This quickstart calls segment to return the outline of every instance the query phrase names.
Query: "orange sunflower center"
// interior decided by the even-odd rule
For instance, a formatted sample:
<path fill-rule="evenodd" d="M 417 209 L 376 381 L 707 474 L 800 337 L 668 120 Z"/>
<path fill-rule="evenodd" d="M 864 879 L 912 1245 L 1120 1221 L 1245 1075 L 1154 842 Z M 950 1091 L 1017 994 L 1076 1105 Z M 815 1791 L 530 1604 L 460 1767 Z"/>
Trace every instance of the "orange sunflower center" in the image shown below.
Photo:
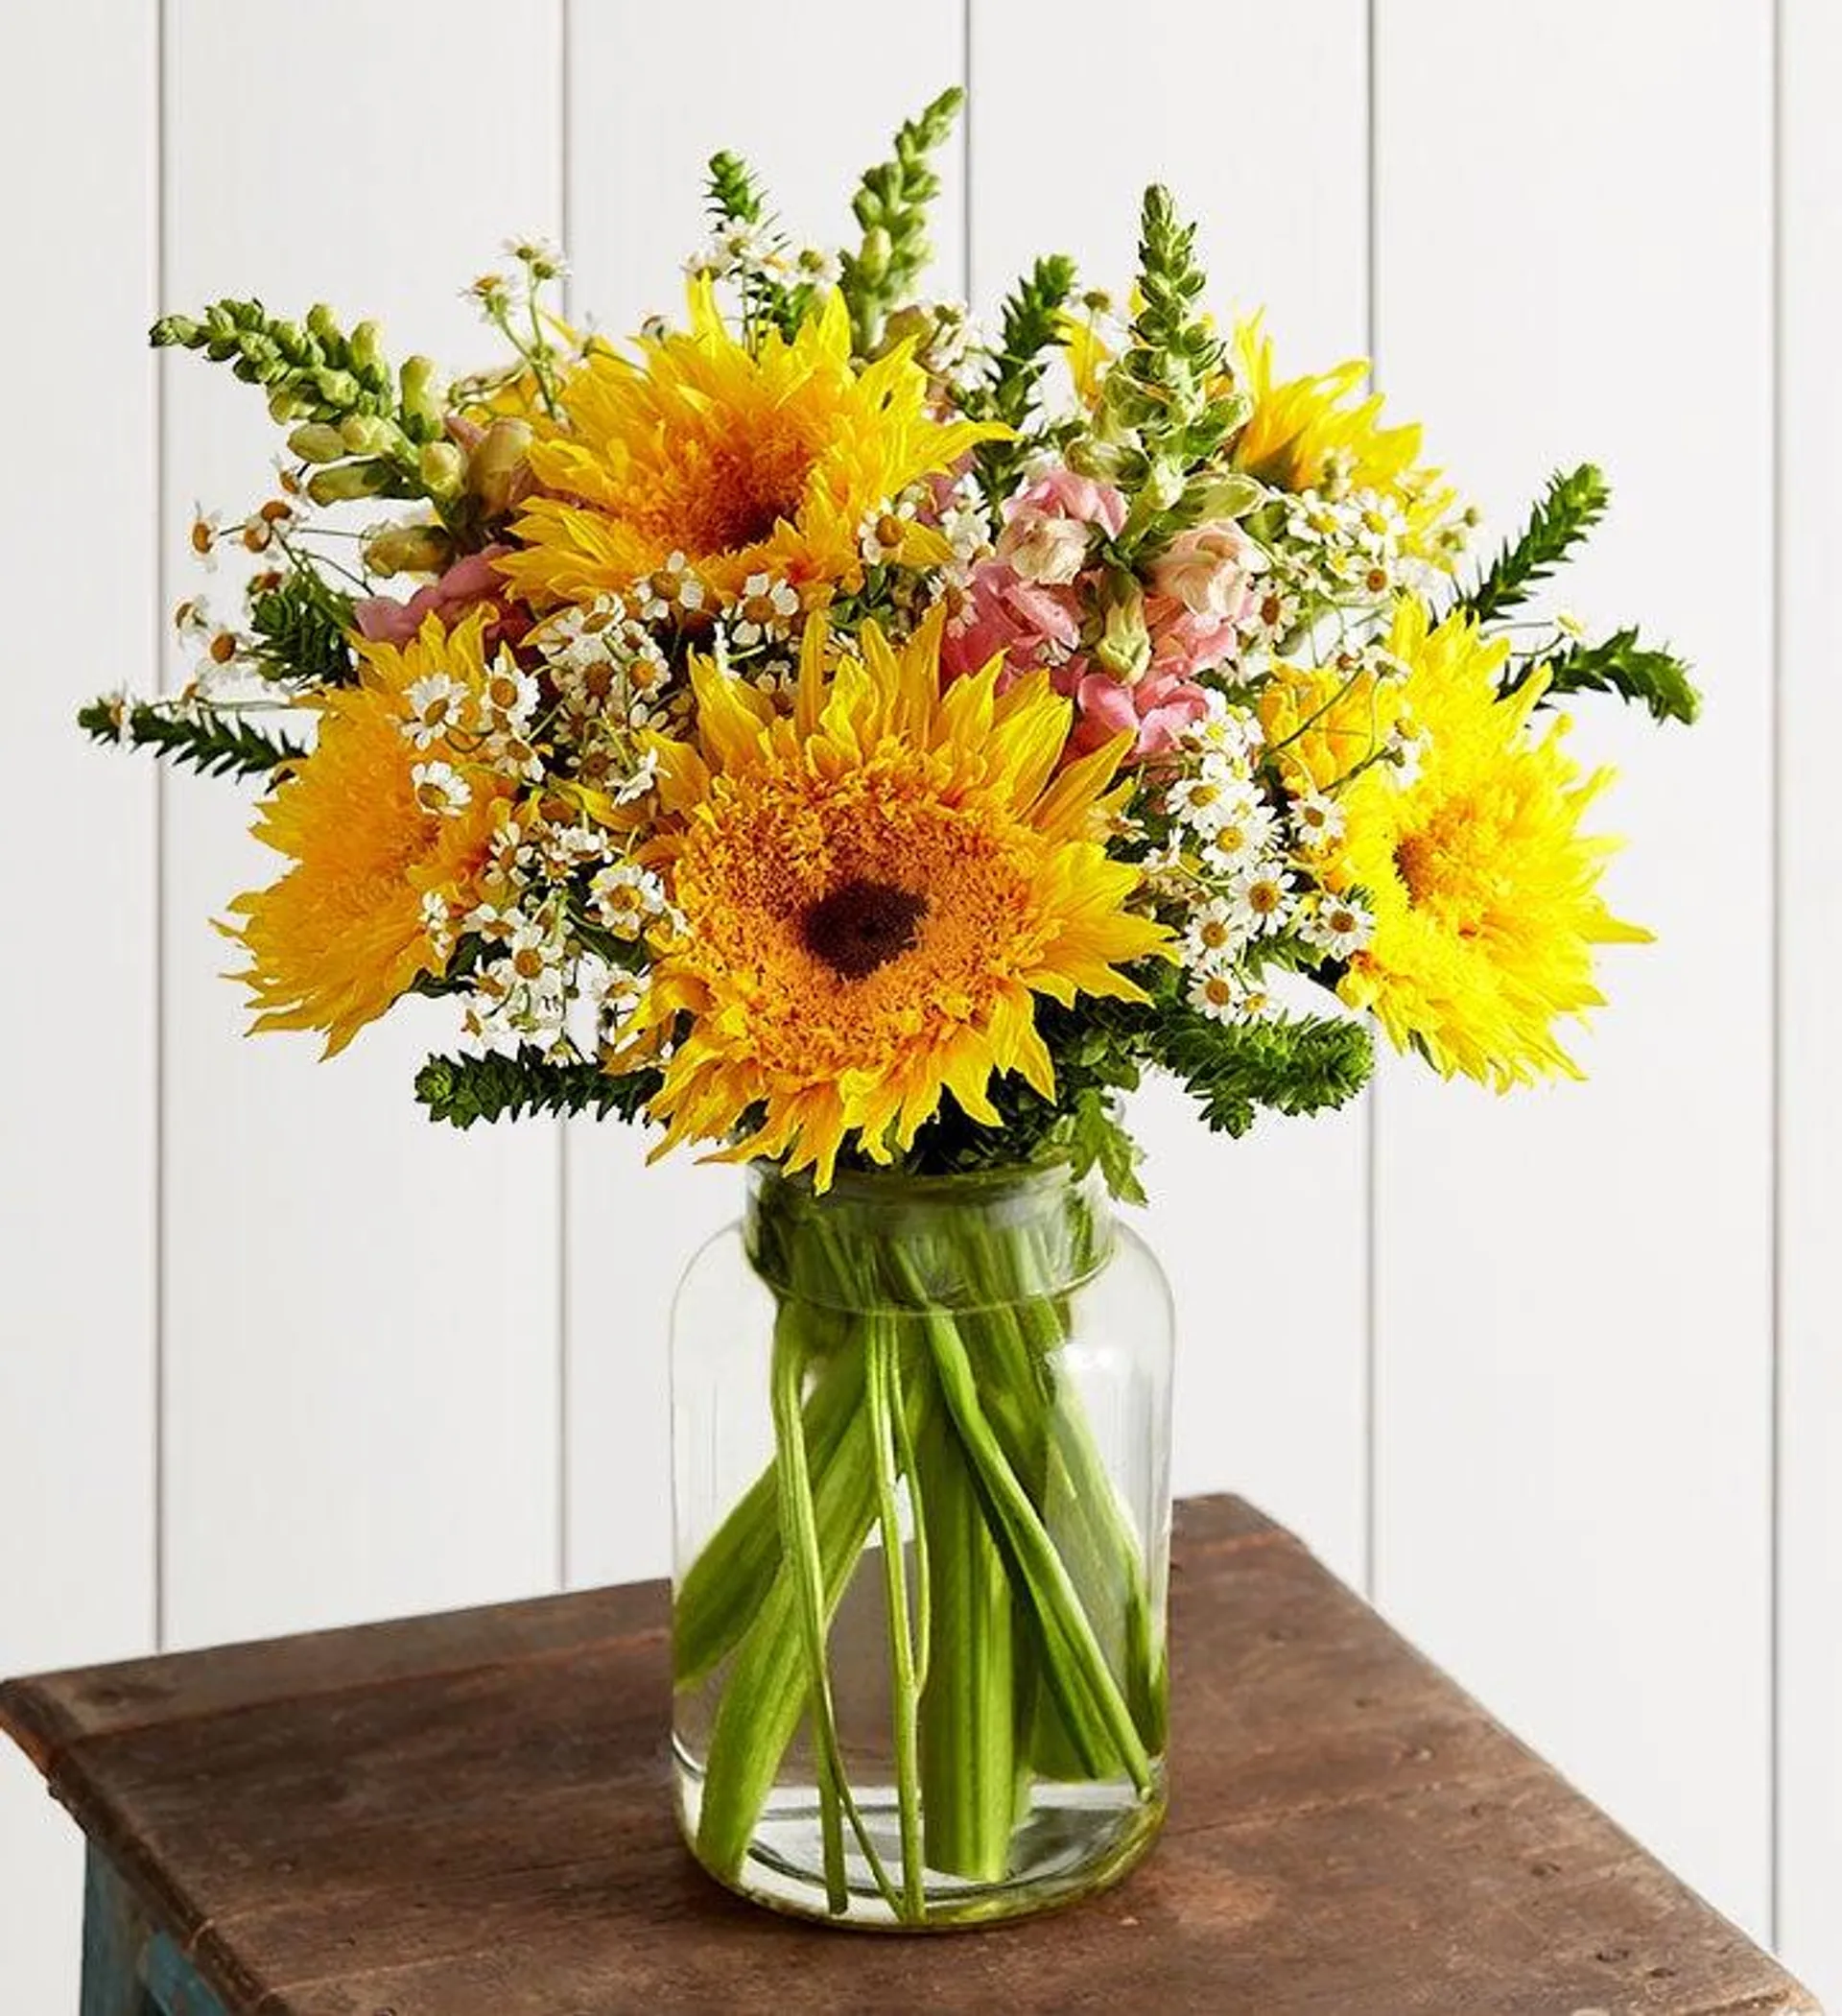
<path fill-rule="evenodd" d="M 676 459 L 665 463 L 631 510 L 631 523 L 659 545 L 677 547 L 697 556 L 736 553 L 768 538 L 781 522 L 795 523 L 818 451 L 802 430 L 783 421 L 764 424 L 752 432 L 720 438 L 689 438 L 680 444 Z"/>
<path fill-rule="evenodd" d="M 793 1079 L 873 1066 L 933 1026 L 973 1020 L 1041 951 L 1045 929 L 1029 892 L 1040 839 L 998 806 L 975 797 L 948 803 L 928 790 L 926 756 L 886 743 L 858 771 L 820 781 L 795 771 L 719 780 L 706 812 L 692 827 L 676 870 L 676 900 L 692 925 L 690 959 L 721 996 L 749 1006 L 754 1053 L 762 1065 Z"/>

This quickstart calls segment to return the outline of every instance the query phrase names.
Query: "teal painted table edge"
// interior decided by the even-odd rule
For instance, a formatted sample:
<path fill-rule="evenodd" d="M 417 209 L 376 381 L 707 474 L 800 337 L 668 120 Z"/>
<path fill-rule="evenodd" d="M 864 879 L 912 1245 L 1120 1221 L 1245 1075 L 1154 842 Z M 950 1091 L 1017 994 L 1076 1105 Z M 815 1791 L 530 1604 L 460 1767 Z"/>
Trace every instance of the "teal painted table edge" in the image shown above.
<path fill-rule="evenodd" d="M 92 1844 L 87 1849 L 84 1899 L 80 2016 L 230 2016 L 166 1933 L 154 1929 L 142 1906 L 105 1855 Z"/>

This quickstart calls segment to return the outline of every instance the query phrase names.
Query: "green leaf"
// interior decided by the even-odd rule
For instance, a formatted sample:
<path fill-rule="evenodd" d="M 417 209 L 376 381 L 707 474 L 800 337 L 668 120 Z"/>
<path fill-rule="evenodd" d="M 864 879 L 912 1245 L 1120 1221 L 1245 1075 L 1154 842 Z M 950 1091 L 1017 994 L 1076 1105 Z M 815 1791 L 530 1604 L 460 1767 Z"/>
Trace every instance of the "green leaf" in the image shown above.
<path fill-rule="evenodd" d="M 512 1055 L 431 1057 L 415 1075 L 415 1096 L 434 1119 L 464 1129 L 478 1121 L 514 1120 L 529 1112 L 635 1120 L 662 1083 L 659 1073 L 649 1068 L 615 1076 L 591 1063 L 567 1064 L 551 1061 L 536 1046 L 525 1045 Z"/>
<path fill-rule="evenodd" d="M 1310 1016 L 1240 1025 L 1220 1024 L 1193 1010 L 1172 1007 L 1149 1029 L 1148 1045 L 1154 1059 L 1182 1079 L 1197 1101 L 1210 1127 L 1237 1137 L 1248 1131 L 1262 1107 L 1287 1115 L 1309 1114 L 1343 1105 L 1364 1085 L 1373 1069 L 1373 1043 L 1365 1024 L 1336 1018 Z"/>
<path fill-rule="evenodd" d="M 1506 694 L 1520 689 L 1541 667 L 1549 675 L 1544 703 L 1576 691 L 1614 692 L 1628 701 L 1642 703 L 1655 720 L 1692 723 L 1698 716 L 1701 699 L 1685 663 L 1665 649 L 1644 648 L 1635 627 L 1626 627 L 1594 645 L 1576 644 L 1544 660 L 1530 660 L 1503 689 Z"/>
<path fill-rule="evenodd" d="M 1610 502 L 1610 489 L 1601 472 L 1593 464 L 1582 464 L 1570 471 L 1552 474 L 1541 499 L 1532 508 L 1527 524 L 1518 539 L 1502 549 L 1476 586 L 1456 603 L 1450 613 L 1467 613 L 1483 626 L 1524 603 L 1532 587 L 1549 575 L 1602 517 Z"/>
<path fill-rule="evenodd" d="M 994 503 L 1009 491 L 1033 444 L 1022 435 L 1035 408 L 1038 390 L 1051 351 L 1061 346 L 1059 314 L 1074 285 L 1075 266 L 1065 254 L 1039 257 L 1030 273 L 1020 279 L 1004 304 L 1001 343 L 984 384 L 972 389 L 965 404 L 970 417 L 999 419 L 1018 433 L 1018 439 L 982 442 L 975 452 L 982 487 Z"/>
<path fill-rule="evenodd" d="M 104 697 L 79 709 L 78 724 L 95 740 L 106 745 L 153 748 L 157 755 L 208 775 L 267 775 L 308 753 L 303 746 L 254 727 L 244 716 L 216 710 L 204 701 L 188 702 L 182 714 L 168 704 L 131 703 Z"/>
<path fill-rule="evenodd" d="M 313 567 L 295 566 L 272 588 L 251 598 L 248 623 L 255 641 L 254 657 L 263 676 L 278 682 L 302 686 L 351 684 L 357 673 L 348 636 L 354 626 L 352 598 L 341 592 Z"/>
<path fill-rule="evenodd" d="M 1110 1094 L 1091 1085 L 1077 1094 L 1068 1125 L 1068 1141 L 1077 1174 L 1084 1174 L 1098 1166 L 1112 1197 L 1122 1201 L 1142 1205 L 1148 1200 L 1138 1173 L 1144 1153 L 1120 1120 L 1116 1102 Z"/>

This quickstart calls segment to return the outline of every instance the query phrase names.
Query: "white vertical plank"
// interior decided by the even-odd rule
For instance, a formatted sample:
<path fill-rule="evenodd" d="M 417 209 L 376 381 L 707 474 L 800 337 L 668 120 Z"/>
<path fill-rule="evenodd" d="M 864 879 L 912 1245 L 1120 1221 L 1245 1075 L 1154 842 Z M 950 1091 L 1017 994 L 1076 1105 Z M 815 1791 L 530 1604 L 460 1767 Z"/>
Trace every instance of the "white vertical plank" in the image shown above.
<path fill-rule="evenodd" d="M 1770 59 L 1767 0 L 1691 0 L 1667 12 L 1562 0 L 1534 11 L 1476 7 L 1459 0 L 1390 0 L 1378 12 L 1378 374 L 1500 531 L 1551 467 L 1592 456 L 1614 480 L 1615 513 L 1563 596 L 1600 626 L 1636 615 L 1696 660 L 1709 695 L 1703 725 L 1663 732 L 1605 702 L 1577 707 L 1576 749 L 1624 772 L 1595 817 L 1632 840 L 1610 878 L 1615 908 L 1654 927 L 1660 942 L 1605 960 L 1611 1008 L 1577 1050 L 1592 1081 L 1500 1101 L 1400 1063 L 1378 1087 L 1377 1585 L 1387 1609 L 1429 1649 L 1726 1911 L 1763 1934 L 1770 1884 L 1771 884 Z"/>
<path fill-rule="evenodd" d="M 1113 9 L 1043 0 L 985 0 L 976 9 L 972 54 L 975 307 L 987 317 L 1038 252 L 1065 249 L 1080 260 L 1084 279 L 1123 298 L 1133 271 L 1140 188 L 1155 178 L 1171 184 L 1181 209 L 1198 219 L 1219 316 L 1264 307 L 1284 363 L 1304 371 L 1362 353 L 1366 317 L 1366 25 L 1361 0 L 1280 9 L 1261 0 L 1189 0 L 1160 7 L 1127 29 Z M 1148 1150 L 1149 1235 L 1174 1282 L 1179 1326 L 1175 1480 L 1180 1490 L 1235 1487 L 1296 1528 L 1339 1573 L 1359 1578 L 1364 1555 L 1366 1250 L 1364 1121 L 1360 1106 L 1315 1121 L 1271 1122 L 1240 1143 L 1209 1136 L 1177 1087 L 1164 1084 L 1135 1102 L 1134 1126 Z"/>
<path fill-rule="evenodd" d="M 554 1580 L 557 1537 L 558 1227 L 554 1130 L 541 1125 L 459 1136 L 432 1127 L 412 1101 L 411 1079 L 427 1048 L 453 1047 L 453 1019 L 436 1003 L 398 1011 L 325 1067 L 309 1038 L 243 1039 L 247 1008 L 220 976 L 232 961 L 209 924 L 235 893 L 273 875 L 273 858 L 247 838 L 248 794 L 184 779 L 167 790 L 165 1143 L 167 1565 L 170 1638 L 181 1643 L 538 1590 Z M 560 18 L 556 0 L 326 4 L 312 12 L 222 0 L 185 0 L 172 9 L 168 50 L 167 295 L 177 308 L 226 293 L 256 294 L 290 313 L 326 297 L 348 319 L 377 315 L 396 355 L 421 348 L 455 366 L 497 353 L 458 294 L 511 232 L 556 229 L 560 205 Z M 259 498 L 273 437 L 260 397 L 197 358 L 170 358 L 167 540 L 172 583 L 191 579 L 181 549 L 195 496 L 244 510 Z"/>
<path fill-rule="evenodd" d="M 1842 626 L 1834 592 L 1834 557 L 1842 543 L 1842 400 L 1834 368 L 1842 344 L 1842 253 L 1834 225 L 1836 192 L 1842 187 L 1842 137 L 1833 111 L 1842 90 L 1842 14 L 1825 0 L 1784 0 L 1780 59 L 1780 652 L 1781 1046 L 1780 1068 L 1780 1680 L 1778 1941 L 1788 1963 L 1830 2007 L 1842 2001 L 1842 1252 L 1834 1234 L 1842 1213 L 1842 1054 L 1836 1043 L 1836 1003 L 1842 990 L 1836 891 L 1842 885 L 1842 838 L 1830 755 L 1842 743 Z"/>
<path fill-rule="evenodd" d="M 154 1627 L 154 792 L 145 761 L 89 747 L 72 719 L 80 702 L 107 688 L 149 683 L 154 649 L 155 382 L 143 341 L 153 305 L 158 41 L 146 9 L 125 20 L 103 0 L 49 10 L 12 10 L 0 16 L 0 73 L 24 81 L 0 130 L 0 184 L 10 191 L 8 312 L 0 320 L 0 367 L 10 387 L 8 449 L 23 478 L 0 488 L 0 582 L 18 626 L 1 731 L 16 822 L 39 867 L 15 883 L 0 1012 L 0 1052 L 12 1065 L 0 1133 L 0 1673 L 147 1650 Z M 0 1867 L 8 2003 L 38 2011 L 75 2006 L 82 1884 L 80 1838 L 20 1756 L 0 1759 Z"/>
<path fill-rule="evenodd" d="M 702 197 L 706 160 L 720 148 L 741 153 L 761 174 L 791 234 L 807 243 L 851 242 L 848 201 L 862 168 L 886 156 L 896 126 L 962 75 L 961 0 L 928 0 L 878 17 L 874 35 L 855 0 L 812 0 L 795 10 L 768 10 L 746 0 L 715 0 L 697 9 L 694 54 L 684 15 L 627 1 L 572 7 L 570 37 L 570 212 L 576 308 L 612 335 L 626 334 L 647 314 L 680 309 L 683 261 L 707 234 Z M 686 1261 L 708 1234 L 735 1215 L 741 1184 L 735 1172 L 697 1165 L 688 1153 L 645 1169 L 646 1138 L 618 1125 L 573 1124 L 568 1133 L 569 1561 L 571 1580 L 589 1582 L 659 1573 L 668 1565 L 670 1530 L 667 1338 L 672 1294 Z M 962 289 L 960 148 L 946 153 L 933 239 L 942 290 Z"/>

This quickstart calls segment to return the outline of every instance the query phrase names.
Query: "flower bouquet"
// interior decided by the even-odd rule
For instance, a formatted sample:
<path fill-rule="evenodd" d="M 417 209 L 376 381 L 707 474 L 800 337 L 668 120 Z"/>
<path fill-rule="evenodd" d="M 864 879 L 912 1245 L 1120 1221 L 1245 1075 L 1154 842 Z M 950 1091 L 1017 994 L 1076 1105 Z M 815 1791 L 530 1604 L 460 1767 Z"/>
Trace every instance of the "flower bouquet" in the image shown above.
<path fill-rule="evenodd" d="M 1682 665 L 1625 629 L 1596 639 L 1526 605 L 1608 502 L 1594 467 L 1553 477 L 1523 532 L 1479 568 L 1463 561 L 1474 515 L 1365 387 L 1363 364 L 1287 378 L 1260 320 L 1213 320 L 1189 228 L 1159 187 L 1145 195 L 1138 272 L 1124 299 L 1082 287 L 1066 257 L 1040 258 L 982 333 L 956 304 L 916 297 L 951 92 L 908 125 L 856 194 L 861 241 L 838 256 L 790 241 L 741 160 L 710 163 L 711 241 L 689 261 L 686 314 L 618 343 L 564 318 L 558 255 L 531 242 L 470 288 L 504 354 L 456 378 L 315 306 L 298 323 L 233 298 L 154 329 L 262 388 L 288 443 L 273 494 L 238 523 L 200 516 L 192 545 L 243 561 L 241 613 L 220 625 L 197 598 L 177 612 L 199 667 L 176 699 L 98 700 L 81 718 L 95 736 L 261 783 L 255 831 L 283 860 L 277 879 L 227 906 L 258 1029 L 318 1031 L 332 1054 L 409 993 L 451 1002 L 458 1043 L 415 1082 L 433 1117 L 460 1126 L 528 1111 L 618 1115 L 751 1169 L 746 1220 L 693 1265 L 674 1324 L 676 1780 L 687 1839 L 717 1878 L 770 1903 L 843 1922 L 920 1927 L 1005 1916 L 1096 1887 L 1145 1851 L 1164 1806 L 1169 1313 L 1154 1261 L 1110 1208 L 1142 1193 L 1120 1102 L 1147 1069 L 1175 1074 L 1216 1129 L 1341 1105 L 1368 1077 L 1373 1028 L 1435 1067 L 1506 1087 L 1572 1067 L 1555 1025 L 1595 1004 L 1594 946 L 1642 937 L 1599 893 L 1609 842 L 1581 828 L 1606 779 L 1569 755 L 1559 700 L 1594 690 L 1688 722 L 1696 700 Z"/>

